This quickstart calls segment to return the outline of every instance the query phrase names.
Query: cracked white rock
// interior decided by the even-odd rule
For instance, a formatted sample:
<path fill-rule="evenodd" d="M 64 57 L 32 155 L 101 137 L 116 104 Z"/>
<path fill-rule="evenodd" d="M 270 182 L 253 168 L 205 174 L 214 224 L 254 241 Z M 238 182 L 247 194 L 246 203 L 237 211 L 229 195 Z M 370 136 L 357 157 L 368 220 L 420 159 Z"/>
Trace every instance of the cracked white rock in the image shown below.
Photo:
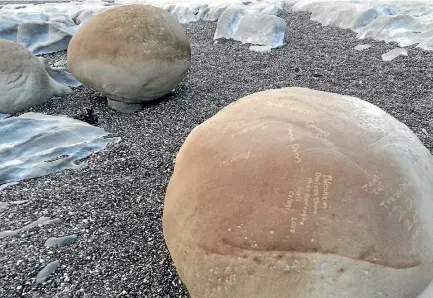
<path fill-rule="evenodd" d="M 367 44 L 363 44 L 361 45 L 357 45 L 354 49 L 358 51 L 362 51 L 371 47 L 371 45 Z"/>
<path fill-rule="evenodd" d="M 255 45 L 269 46 L 271 48 L 282 47 L 284 38 L 286 25 L 284 19 L 277 16 L 280 12 L 276 6 L 271 8 L 265 9 L 265 6 L 250 5 L 242 5 L 238 4 L 229 6 L 222 14 L 218 21 L 216 30 L 214 36 L 215 40 L 222 38 L 231 39 L 245 43 L 249 43 Z"/>
<path fill-rule="evenodd" d="M 382 55 L 382 59 L 385 61 L 390 61 L 401 55 L 404 56 L 408 56 L 408 53 L 406 49 L 404 48 L 396 48 L 389 51 Z"/>
<path fill-rule="evenodd" d="M 232 37 L 235 40 L 241 41 L 243 43 L 248 43 L 258 45 L 268 46 L 271 48 L 281 47 L 283 43 L 286 25 L 284 19 L 276 16 L 260 13 L 251 13 L 242 17 L 237 28 Z"/>

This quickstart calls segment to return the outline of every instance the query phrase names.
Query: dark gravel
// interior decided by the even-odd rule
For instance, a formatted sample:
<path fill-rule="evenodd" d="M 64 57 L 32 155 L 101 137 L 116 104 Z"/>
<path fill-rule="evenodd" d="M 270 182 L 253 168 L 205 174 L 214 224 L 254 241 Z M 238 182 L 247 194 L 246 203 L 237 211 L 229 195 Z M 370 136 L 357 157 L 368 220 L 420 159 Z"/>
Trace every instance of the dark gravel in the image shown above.
<path fill-rule="evenodd" d="M 23 204 L 13 205 L 0 213 L 0 230 L 15 229 L 42 216 L 60 218 L 61 222 L 33 229 L 14 237 L 0 239 L 0 297 L 189 297 L 176 273 L 163 240 L 161 221 L 164 193 L 172 171 L 175 154 L 190 131 L 231 102 L 250 93 L 271 88 L 299 86 L 357 96 L 379 106 L 409 126 L 432 152 L 433 148 L 432 79 L 433 53 L 409 47 L 409 57 L 399 57 L 390 62 L 382 62 L 381 55 L 396 46 L 379 42 L 357 40 L 353 32 L 320 25 L 310 21 L 307 13 L 285 13 L 287 23 L 286 46 L 268 53 L 249 52 L 247 45 L 227 41 L 216 44 L 212 40 L 216 23 L 198 23 L 186 25 L 193 52 L 193 63 L 188 76 L 175 92 L 162 101 L 148 106 L 141 112 L 131 115 L 120 114 L 108 108 L 103 97 L 85 87 L 80 87 L 68 98 L 51 100 L 44 105 L 32 110 L 43 113 L 76 116 L 91 107 L 98 118 L 98 125 L 122 138 L 121 142 L 86 159 L 87 167 L 78 171 L 68 171 L 19 183 L 0 192 L 0 201 L 29 200 Z M 45 284 L 35 286 L 34 278 L 46 264 L 57 260 L 62 264 Z M 71 245 L 45 248 L 44 243 L 50 237 L 57 237 L 75 234 L 79 237 Z M 361 52 L 352 50 L 357 44 L 371 43 L 373 47 Z M 51 56 L 59 59 L 60 53 Z"/>

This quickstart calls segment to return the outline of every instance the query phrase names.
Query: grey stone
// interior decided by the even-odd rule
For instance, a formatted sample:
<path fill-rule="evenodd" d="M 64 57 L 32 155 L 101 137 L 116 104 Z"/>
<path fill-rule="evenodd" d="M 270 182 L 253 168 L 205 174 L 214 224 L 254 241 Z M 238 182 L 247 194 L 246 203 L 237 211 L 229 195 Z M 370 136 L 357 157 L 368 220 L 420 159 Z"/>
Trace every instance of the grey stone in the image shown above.
<path fill-rule="evenodd" d="M 40 284 L 44 282 L 57 270 L 60 265 L 60 261 L 58 260 L 56 260 L 46 265 L 37 275 L 35 281 L 36 284 Z"/>
<path fill-rule="evenodd" d="M 71 244 L 76 241 L 77 237 L 77 235 L 68 235 L 70 236 L 56 237 L 51 237 L 47 239 L 44 245 L 47 247 L 61 246 L 65 246 Z"/>

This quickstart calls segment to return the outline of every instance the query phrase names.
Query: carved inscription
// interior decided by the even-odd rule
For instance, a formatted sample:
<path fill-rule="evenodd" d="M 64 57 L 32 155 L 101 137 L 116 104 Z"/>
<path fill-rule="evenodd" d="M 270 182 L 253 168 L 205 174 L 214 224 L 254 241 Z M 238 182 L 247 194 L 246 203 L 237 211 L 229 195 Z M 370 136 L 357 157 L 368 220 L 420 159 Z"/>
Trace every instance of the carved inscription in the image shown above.
<path fill-rule="evenodd" d="M 318 215 L 320 211 L 328 208 L 329 202 L 330 190 L 333 180 L 332 175 L 328 175 L 317 172 L 312 176 L 305 179 L 305 184 L 302 186 L 298 186 L 289 192 L 284 209 L 289 213 L 291 213 L 290 226 L 290 232 L 295 234 L 298 226 L 302 226 L 314 216 Z"/>
<path fill-rule="evenodd" d="M 298 114 L 307 115 L 305 116 L 310 116 L 312 115 L 312 111 L 308 109 L 302 108 L 293 104 L 294 103 L 285 103 L 281 102 L 277 103 L 277 102 L 266 101 L 265 104 L 265 105 L 277 108 L 280 108 L 289 109 L 297 113 Z"/>
<path fill-rule="evenodd" d="M 288 124 L 287 127 L 288 125 L 288 130 L 289 138 L 290 142 L 294 142 L 295 140 L 294 134 L 293 132 L 293 128 L 292 124 Z"/>
<path fill-rule="evenodd" d="M 319 127 L 313 122 L 315 121 L 307 121 L 305 125 L 306 125 L 307 128 L 311 128 L 312 130 L 316 132 L 316 137 L 322 139 L 326 139 L 330 134 Z"/>
<path fill-rule="evenodd" d="M 288 197 L 286 201 L 285 209 L 288 213 L 289 212 L 292 210 L 292 206 L 295 198 L 295 193 L 294 191 L 290 191 L 288 195 Z"/>
<path fill-rule="evenodd" d="M 362 186 L 362 187 L 364 190 L 366 192 L 374 194 L 380 194 L 384 189 L 382 183 L 380 179 L 377 175 L 374 175 L 372 179 L 367 183 Z"/>
<path fill-rule="evenodd" d="M 303 225 L 303 223 L 307 221 L 309 216 L 308 215 L 309 208 L 310 204 L 312 180 L 311 178 L 307 178 L 306 181 L 306 185 L 304 193 L 303 203 L 303 207 L 301 215 L 301 220 L 300 224 Z"/>
<path fill-rule="evenodd" d="M 232 134 L 232 137 L 243 135 L 247 134 L 248 133 L 254 132 L 261 129 L 262 130 L 263 130 L 269 127 L 266 124 L 260 123 L 258 124 L 257 124 L 245 127 L 236 132 Z"/>
<path fill-rule="evenodd" d="M 406 182 L 401 184 L 400 183 L 398 190 L 390 197 L 382 201 L 379 206 L 383 208 L 390 218 L 395 218 L 400 223 L 401 223 L 406 231 L 411 234 L 413 240 L 412 243 L 412 250 L 415 251 L 417 250 L 417 242 L 416 240 L 423 229 L 422 225 L 418 221 L 418 214 L 414 206 L 414 201 L 412 197 L 407 194 L 408 190 L 412 187 L 412 182 Z"/>
<path fill-rule="evenodd" d="M 295 233 L 296 231 L 297 222 L 298 218 L 295 216 L 296 217 L 291 217 L 291 221 L 290 230 L 291 233 Z"/>
<path fill-rule="evenodd" d="M 296 202 L 300 202 L 302 201 L 302 197 L 303 187 L 297 187 L 296 194 Z"/>
<path fill-rule="evenodd" d="M 324 175 L 323 178 L 323 185 L 322 204 L 322 209 L 326 209 L 328 208 L 329 196 L 329 190 L 330 186 L 332 183 L 332 179 L 333 179 L 331 175 Z"/>
<path fill-rule="evenodd" d="M 253 156 L 252 155 L 251 152 L 245 152 L 247 153 L 235 154 L 222 162 L 224 166 L 226 166 L 238 160 L 244 159 L 248 159 Z"/>
<path fill-rule="evenodd" d="M 302 162 L 302 158 L 300 157 L 299 148 L 299 144 L 293 144 L 292 146 L 292 150 L 295 157 L 297 163 L 298 163 Z"/>
<path fill-rule="evenodd" d="M 299 150 L 300 145 L 298 143 L 294 143 L 295 141 L 295 137 L 293 132 L 293 128 L 292 124 L 288 124 L 287 126 L 289 138 L 291 145 L 292 152 L 296 160 L 296 163 L 298 163 L 302 162 L 302 160 Z"/>
<path fill-rule="evenodd" d="M 315 173 L 315 175 L 313 187 L 313 214 L 316 215 L 317 215 L 319 208 L 320 201 L 319 194 L 320 193 L 319 191 L 320 183 L 321 173 Z"/>

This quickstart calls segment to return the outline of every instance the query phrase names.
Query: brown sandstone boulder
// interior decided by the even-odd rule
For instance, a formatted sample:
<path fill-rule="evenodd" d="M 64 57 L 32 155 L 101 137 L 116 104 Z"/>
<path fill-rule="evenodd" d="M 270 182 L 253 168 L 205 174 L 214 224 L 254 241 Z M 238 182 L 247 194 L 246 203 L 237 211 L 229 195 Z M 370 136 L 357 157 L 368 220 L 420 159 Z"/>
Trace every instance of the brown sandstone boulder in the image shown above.
<path fill-rule="evenodd" d="M 72 74 L 83 83 L 107 96 L 109 105 L 114 109 L 124 112 L 133 112 L 141 108 L 141 104 L 164 96 L 177 86 L 185 76 L 191 61 L 191 51 L 189 41 L 184 29 L 175 17 L 165 10 L 149 5 L 126 5 L 105 10 L 91 18 L 81 26 L 68 45 L 68 65 Z"/>
<path fill-rule="evenodd" d="M 301 88 L 286 88 L 255 93 L 233 103 L 193 130 L 178 153 L 173 175 L 168 186 L 164 205 L 163 226 L 165 241 L 181 278 L 194 298 L 226 297 L 235 298 L 264 298 L 381 297 L 404 298 L 417 297 L 433 278 L 433 163 L 431 154 L 406 126 L 374 105 L 353 97 Z"/>

